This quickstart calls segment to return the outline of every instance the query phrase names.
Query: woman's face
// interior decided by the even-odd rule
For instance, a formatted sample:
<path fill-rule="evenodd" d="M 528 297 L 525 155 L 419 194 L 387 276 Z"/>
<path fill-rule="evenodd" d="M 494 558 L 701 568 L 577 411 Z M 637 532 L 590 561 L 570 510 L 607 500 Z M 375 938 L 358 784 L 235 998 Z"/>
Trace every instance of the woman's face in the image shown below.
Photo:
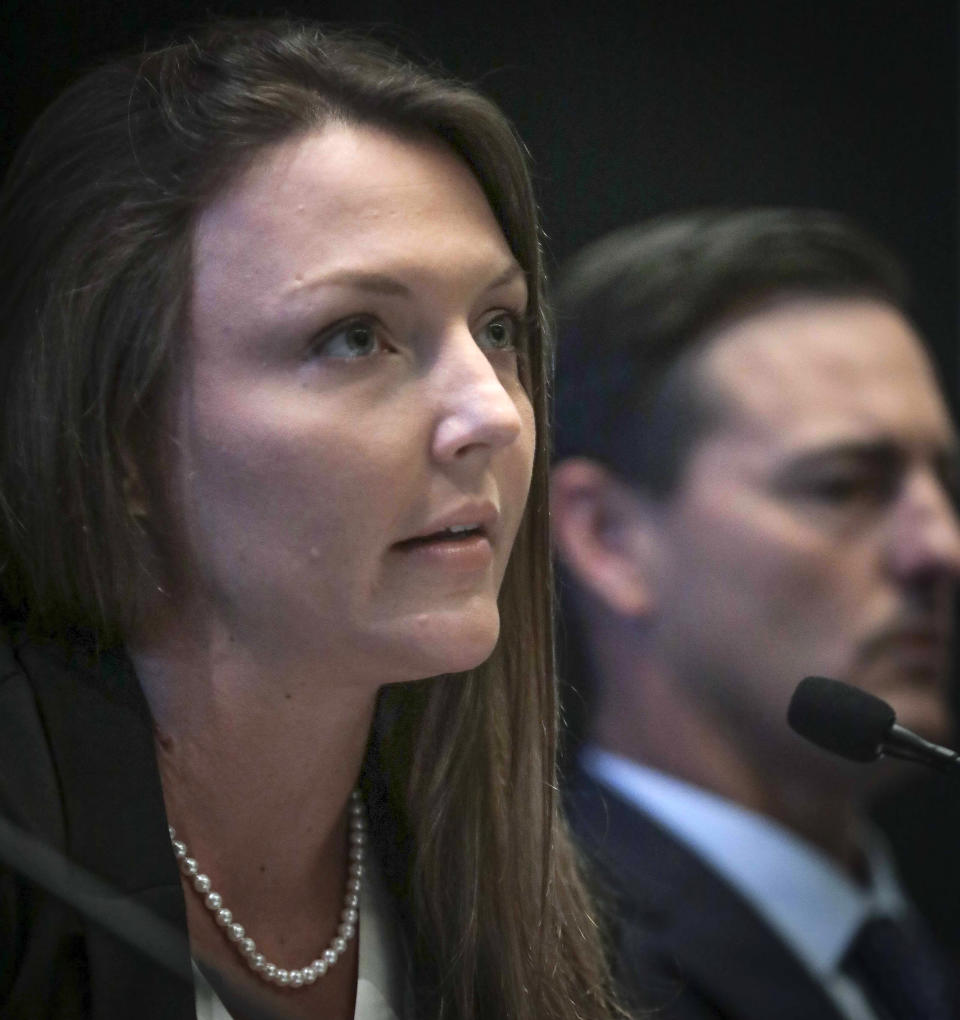
<path fill-rule="evenodd" d="M 371 128 L 335 124 L 272 149 L 204 212 L 195 235 L 191 330 L 174 403 L 173 507 L 176 547 L 191 576 L 189 595 L 181 602 L 185 622 L 277 664 L 310 661 L 344 679 L 364 674 L 383 682 L 469 669 L 490 655 L 499 631 L 497 596 L 528 493 L 534 449 L 534 413 L 519 379 L 516 350 L 527 301 L 526 282 L 474 177 L 459 159 L 436 143 L 405 140 Z"/>

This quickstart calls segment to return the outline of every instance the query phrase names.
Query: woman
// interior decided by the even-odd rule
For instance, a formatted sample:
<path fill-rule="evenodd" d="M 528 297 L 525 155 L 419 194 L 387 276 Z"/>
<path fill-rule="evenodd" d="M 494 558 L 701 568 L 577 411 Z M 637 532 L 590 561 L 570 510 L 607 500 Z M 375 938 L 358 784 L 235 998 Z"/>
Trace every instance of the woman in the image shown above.
<path fill-rule="evenodd" d="M 2 194 L 1 582 L 11 634 L 0 675 L 0 804 L 4 813 L 189 933 L 189 946 L 238 1020 L 255 997 L 283 1016 L 596 1017 L 610 1015 L 606 970 L 554 799 L 555 724 L 545 503 L 545 349 L 538 228 L 523 151 L 500 112 L 471 90 L 429 75 L 372 45 L 286 23 L 229 25 L 87 75 L 42 117 L 18 153 Z M 8 870 L 0 878 L 0 1011 L 4 1015 L 193 1016 L 194 997 Z M 225 1016 L 214 994 L 200 991 L 200 1009 Z"/>

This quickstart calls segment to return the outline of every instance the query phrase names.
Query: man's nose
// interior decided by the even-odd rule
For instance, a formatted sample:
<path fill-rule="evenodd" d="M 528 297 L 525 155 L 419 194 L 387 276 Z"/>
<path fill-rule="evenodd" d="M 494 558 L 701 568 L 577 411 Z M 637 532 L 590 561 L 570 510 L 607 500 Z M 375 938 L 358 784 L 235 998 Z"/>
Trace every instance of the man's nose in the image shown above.
<path fill-rule="evenodd" d="M 933 470 L 912 473 L 905 481 L 903 493 L 899 502 L 892 540 L 891 555 L 893 566 L 897 573 L 907 578 L 926 575 L 960 578 L 960 525 L 951 495 L 944 484 Z"/>
<path fill-rule="evenodd" d="M 445 339 L 431 374 L 437 409 L 432 444 L 432 455 L 441 462 L 455 462 L 474 455 L 485 456 L 514 442 L 521 434 L 524 422 L 516 399 L 522 392 L 519 380 L 512 386 L 510 380 L 502 378 L 485 351 L 480 348 L 469 330 L 464 327 Z"/>

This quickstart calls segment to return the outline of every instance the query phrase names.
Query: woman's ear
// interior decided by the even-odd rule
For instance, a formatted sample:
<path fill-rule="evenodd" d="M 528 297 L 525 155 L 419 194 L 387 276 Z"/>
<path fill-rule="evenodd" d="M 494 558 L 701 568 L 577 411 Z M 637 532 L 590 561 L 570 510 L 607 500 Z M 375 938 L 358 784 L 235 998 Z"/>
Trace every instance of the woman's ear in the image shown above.
<path fill-rule="evenodd" d="M 551 486 L 551 520 L 555 545 L 560 559 L 580 584 L 616 613 L 635 618 L 648 616 L 654 611 L 658 556 L 657 525 L 652 503 L 636 492 L 601 464 L 584 458 L 571 458 L 560 462 L 553 468 Z"/>

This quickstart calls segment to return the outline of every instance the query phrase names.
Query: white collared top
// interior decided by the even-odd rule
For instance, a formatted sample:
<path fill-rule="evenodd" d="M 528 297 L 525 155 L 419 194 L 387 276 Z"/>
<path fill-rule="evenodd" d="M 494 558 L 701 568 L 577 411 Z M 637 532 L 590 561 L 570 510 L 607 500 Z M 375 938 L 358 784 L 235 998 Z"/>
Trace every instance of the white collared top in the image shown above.
<path fill-rule="evenodd" d="M 364 861 L 364 870 L 357 938 L 359 943 L 358 978 L 354 1016 L 354 1020 L 400 1020 L 404 1015 L 407 984 L 402 937 L 392 901 L 373 853 L 369 850 Z M 195 981 L 197 1020 L 233 1020 L 223 1003 L 195 965 L 194 970 Z"/>

